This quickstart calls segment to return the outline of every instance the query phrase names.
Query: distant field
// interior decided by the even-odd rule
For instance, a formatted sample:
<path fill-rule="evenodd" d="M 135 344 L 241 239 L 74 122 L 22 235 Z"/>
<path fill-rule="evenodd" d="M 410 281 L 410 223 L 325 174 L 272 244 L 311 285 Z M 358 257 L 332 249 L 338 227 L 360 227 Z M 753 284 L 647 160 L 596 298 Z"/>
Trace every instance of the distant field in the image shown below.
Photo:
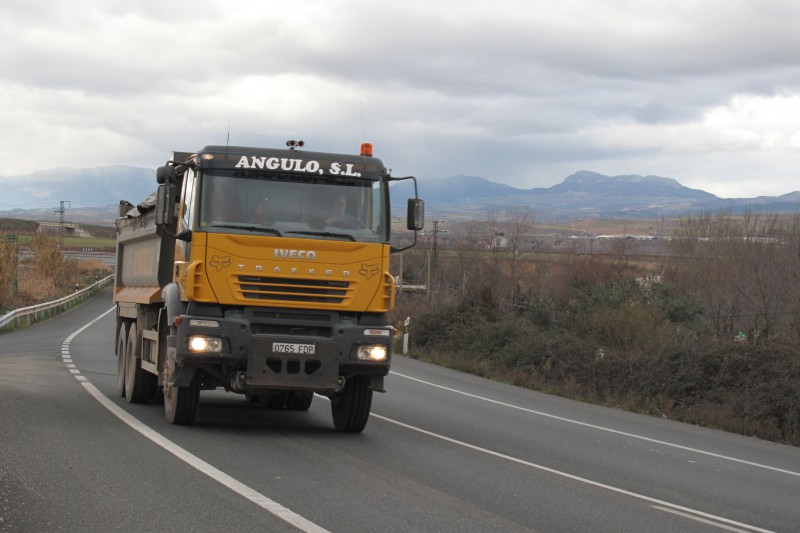
<path fill-rule="evenodd" d="M 87 238 L 65 238 L 64 243 L 65 249 L 86 248 L 105 249 L 114 250 L 116 246 L 116 241 L 113 239 Z"/>
<path fill-rule="evenodd" d="M 638 234 L 671 233 L 680 224 L 680 219 L 674 218 L 669 219 L 631 220 L 625 219 L 593 220 L 588 220 L 574 221 L 569 223 L 569 228 L 573 230 L 579 230 L 587 233 L 596 235 L 603 234 L 611 234 L 615 235 L 624 234 Z"/>
<path fill-rule="evenodd" d="M 116 242 L 115 239 L 102 238 L 90 238 L 68 237 L 63 240 L 65 250 L 71 250 L 87 248 L 93 248 L 99 251 L 106 250 L 114 250 L 116 246 Z M 22 245 L 29 243 L 34 237 L 34 235 L 18 235 L 17 242 Z"/>

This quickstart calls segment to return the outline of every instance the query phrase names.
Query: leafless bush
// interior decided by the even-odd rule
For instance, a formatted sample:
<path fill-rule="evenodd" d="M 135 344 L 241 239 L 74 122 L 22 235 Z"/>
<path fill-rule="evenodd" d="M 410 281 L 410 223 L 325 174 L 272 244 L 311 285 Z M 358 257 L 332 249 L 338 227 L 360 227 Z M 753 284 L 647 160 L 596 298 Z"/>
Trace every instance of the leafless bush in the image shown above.
<path fill-rule="evenodd" d="M 635 271 L 620 261 L 603 256 L 587 255 L 561 254 L 557 260 L 549 289 L 552 295 L 563 300 L 568 298 L 573 290 L 583 290 L 599 284 L 609 284 L 627 277 L 635 277 Z"/>
<path fill-rule="evenodd" d="M 741 331 L 753 342 L 772 337 L 790 334 L 800 339 L 797 317 L 798 309 L 800 253 L 798 216 L 786 217 L 756 213 L 749 213 L 738 217 L 725 214 L 684 218 L 676 233 L 671 252 L 674 258 L 668 270 L 668 277 L 683 290 L 702 294 L 708 302 L 709 318 L 718 334 L 731 336 Z"/>

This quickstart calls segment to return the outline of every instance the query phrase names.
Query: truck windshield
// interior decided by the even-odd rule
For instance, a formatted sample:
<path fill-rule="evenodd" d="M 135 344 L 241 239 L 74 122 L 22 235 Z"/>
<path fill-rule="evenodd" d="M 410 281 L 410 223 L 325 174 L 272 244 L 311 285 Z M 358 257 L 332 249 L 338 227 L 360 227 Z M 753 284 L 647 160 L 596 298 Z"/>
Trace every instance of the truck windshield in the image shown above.
<path fill-rule="evenodd" d="M 200 176 L 200 216 L 197 222 L 199 231 L 246 234 L 267 234 L 287 237 L 327 239 L 363 242 L 388 242 L 386 187 L 381 180 L 321 177 L 305 175 L 289 176 L 254 170 L 227 171 L 213 168 Z"/>

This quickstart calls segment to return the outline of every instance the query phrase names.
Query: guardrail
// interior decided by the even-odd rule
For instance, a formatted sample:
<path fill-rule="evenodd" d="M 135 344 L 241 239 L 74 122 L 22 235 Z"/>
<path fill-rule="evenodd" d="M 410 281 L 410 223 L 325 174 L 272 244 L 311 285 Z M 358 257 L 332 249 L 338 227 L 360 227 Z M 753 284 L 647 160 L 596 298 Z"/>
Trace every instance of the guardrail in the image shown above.
<path fill-rule="evenodd" d="M 34 323 L 50 317 L 64 311 L 96 294 L 114 281 L 114 275 L 111 275 L 85 288 L 60 299 L 15 310 L 8 313 L 0 318 L 0 331 L 20 327 L 27 327 Z"/>

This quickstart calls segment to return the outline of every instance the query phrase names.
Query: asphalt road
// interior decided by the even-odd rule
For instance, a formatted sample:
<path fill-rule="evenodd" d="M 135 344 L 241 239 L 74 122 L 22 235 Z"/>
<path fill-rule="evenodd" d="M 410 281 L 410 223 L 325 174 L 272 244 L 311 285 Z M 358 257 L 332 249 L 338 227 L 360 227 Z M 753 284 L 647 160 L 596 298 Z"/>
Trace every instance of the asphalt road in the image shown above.
<path fill-rule="evenodd" d="M 397 356 L 386 384 L 388 393 L 375 395 L 372 417 L 362 435 L 334 433 L 328 401 L 317 396 L 309 412 L 289 413 L 262 409 L 235 394 L 202 392 L 196 425 L 182 428 L 165 423 L 162 406 L 129 404 L 115 395 L 114 318 L 109 290 L 61 316 L 27 329 L 0 335 L 0 531 L 437 531 L 441 532 L 558 531 L 800 531 L 800 449 L 750 438 L 579 403 L 489 381 Z"/>

